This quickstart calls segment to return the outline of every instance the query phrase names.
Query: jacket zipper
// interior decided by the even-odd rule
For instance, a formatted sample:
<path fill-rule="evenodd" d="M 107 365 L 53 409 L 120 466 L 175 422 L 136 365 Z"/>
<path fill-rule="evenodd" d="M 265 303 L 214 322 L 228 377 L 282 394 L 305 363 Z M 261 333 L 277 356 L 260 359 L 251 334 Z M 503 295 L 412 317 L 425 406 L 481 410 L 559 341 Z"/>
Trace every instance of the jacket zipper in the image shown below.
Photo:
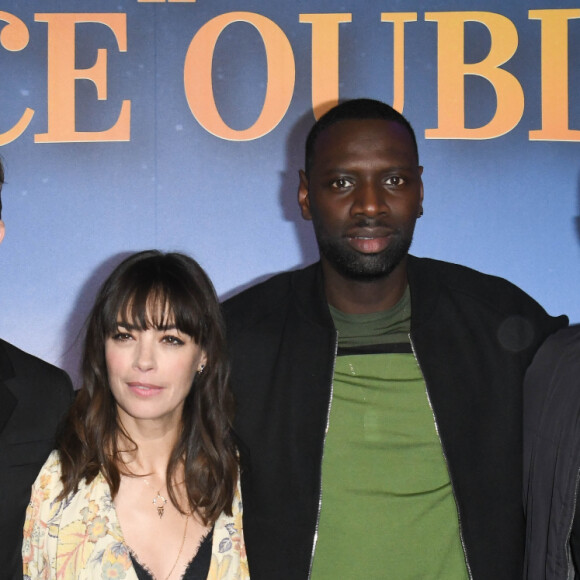
<path fill-rule="evenodd" d="M 473 577 L 468 558 L 467 549 L 463 535 L 463 530 L 461 514 L 459 508 L 456 495 L 455 488 L 451 475 L 448 458 L 441 437 L 436 415 L 432 403 L 426 379 L 421 367 L 411 334 L 408 335 L 414 357 L 425 381 L 425 386 L 428 403 L 430 407 L 434 422 L 438 438 L 440 442 L 443 455 L 450 481 L 452 492 L 454 498 L 458 519 L 459 534 L 469 579 L 473 580 Z"/>
<path fill-rule="evenodd" d="M 311 578 L 314 556 L 317 543 L 320 517 L 322 504 L 322 462 L 323 462 L 326 437 L 328 432 L 333 395 L 333 381 L 335 368 L 336 364 L 338 344 L 338 334 L 336 331 L 335 336 L 335 348 L 332 369 L 330 391 L 330 395 L 328 403 L 327 412 L 326 424 L 324 437 L 322 445 L 321 462 L 318 511 L 317 515 L 310 562 L 308 576 L 308 580 Z"/>
<path fill-rule="evenodd" d="M 570 575 L 573 567 L 572 560 L 570 542 L 571 531 L 573 526 L 577 503 L 577 495 L 579 486 L 580 478 L 580 469 L 578 469 L 576 476 L 576 480 L 574 489 L 573 504 L 572 514 L 566 537 L 564 548 L 566 556 L 567 564 L 567 574 L 568 578 L 575 577 Z"/>

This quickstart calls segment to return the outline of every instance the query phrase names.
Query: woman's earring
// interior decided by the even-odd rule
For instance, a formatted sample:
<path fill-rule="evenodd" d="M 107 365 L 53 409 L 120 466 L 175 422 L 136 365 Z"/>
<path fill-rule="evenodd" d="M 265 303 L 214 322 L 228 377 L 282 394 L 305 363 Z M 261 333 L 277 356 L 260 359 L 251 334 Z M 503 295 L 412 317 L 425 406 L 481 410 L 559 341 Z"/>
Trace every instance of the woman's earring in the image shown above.
<path fill-rule="evenodd" d="M 198 374 L 202 375 L 205 369 L 205 364 L 201 364 L 198 370 Z"/>

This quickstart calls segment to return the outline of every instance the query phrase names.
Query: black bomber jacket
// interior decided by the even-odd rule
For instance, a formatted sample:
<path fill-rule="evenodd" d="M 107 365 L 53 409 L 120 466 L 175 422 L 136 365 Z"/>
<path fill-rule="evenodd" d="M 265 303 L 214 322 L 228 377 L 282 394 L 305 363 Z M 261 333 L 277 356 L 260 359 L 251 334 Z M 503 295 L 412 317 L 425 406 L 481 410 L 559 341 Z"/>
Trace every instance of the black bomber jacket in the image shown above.
<path fill-rule="evenodd" d="M 459 515 L 460 531 L 471 579 L 481 580 L 521 578 L 524 541 L 524 521 L 522 505 L 522 385 L 524 373 L 539 345 L 551 333 L 567 324 L 567 317 L 551 318 L 533 299 L 507 281 L 449 263 L 408 256 L 407 268 L 411 297 L 411 343 L 422 372 L 450 474 Z M 235 426 L 239 440 L 245 540 L 252 580 L 308 580 L 315 547 L 321 492 L 321 466 L 337 343 L 336 333 L 325 298 L 320 264 L 315 264 L 304 269 L 282 273 L 227 300 L 223 305 L 232 364 L 232 384 L 237 403 Z"/>

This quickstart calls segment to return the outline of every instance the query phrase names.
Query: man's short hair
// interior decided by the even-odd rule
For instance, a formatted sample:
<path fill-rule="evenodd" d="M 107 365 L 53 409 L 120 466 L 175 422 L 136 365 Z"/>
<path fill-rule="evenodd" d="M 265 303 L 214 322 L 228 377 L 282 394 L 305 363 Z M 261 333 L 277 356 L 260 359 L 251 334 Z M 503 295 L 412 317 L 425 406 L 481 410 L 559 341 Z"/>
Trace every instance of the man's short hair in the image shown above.
<path fill-rule="evenodd" d="M 307 137 L 305 155 L 305 174 L 309 176 L 313 161 L 316 142 L 321 133 L 338 122 L 348 120 L 359 120 L 376 119 L 397 122 L 407 129 L 411 137 L 418 163 L 418 148 L 415 134 L 411 125 L 404 116 L 389 105 L 377 100 L 365 98 L 359 98 L 342 102 L 327 112 L 314 124 Z"/>
<path fill-rule="evenodd" d="M 1 220 L 2 209 L 2 205 L 1 194 L 2 186 L 4 182 L 4 169 L 2 164 L 2 160 L 0 158 L 0 218 Z"/>

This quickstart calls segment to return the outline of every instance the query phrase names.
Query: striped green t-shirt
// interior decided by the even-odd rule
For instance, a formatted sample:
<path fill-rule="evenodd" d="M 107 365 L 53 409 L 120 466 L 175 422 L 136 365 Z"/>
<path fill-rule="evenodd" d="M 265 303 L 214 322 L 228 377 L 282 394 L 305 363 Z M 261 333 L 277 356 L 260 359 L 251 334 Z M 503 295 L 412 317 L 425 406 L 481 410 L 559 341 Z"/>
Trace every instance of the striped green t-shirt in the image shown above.
<path fill-rule="evenodd" d="M 339 337 L 339 354 L 335 366 L 332 403 L 322 465 L 322 505 L 311 580 L 360 579 L 428 579 L 466 580 L 468 575 L 459 532 L 458 516 L 446 463 L 427 396 L 424 380 L 409 345 L 410 301 L 408 293 L 393 309 L 383 313 L 351 316 L 332 310 Z"/>

